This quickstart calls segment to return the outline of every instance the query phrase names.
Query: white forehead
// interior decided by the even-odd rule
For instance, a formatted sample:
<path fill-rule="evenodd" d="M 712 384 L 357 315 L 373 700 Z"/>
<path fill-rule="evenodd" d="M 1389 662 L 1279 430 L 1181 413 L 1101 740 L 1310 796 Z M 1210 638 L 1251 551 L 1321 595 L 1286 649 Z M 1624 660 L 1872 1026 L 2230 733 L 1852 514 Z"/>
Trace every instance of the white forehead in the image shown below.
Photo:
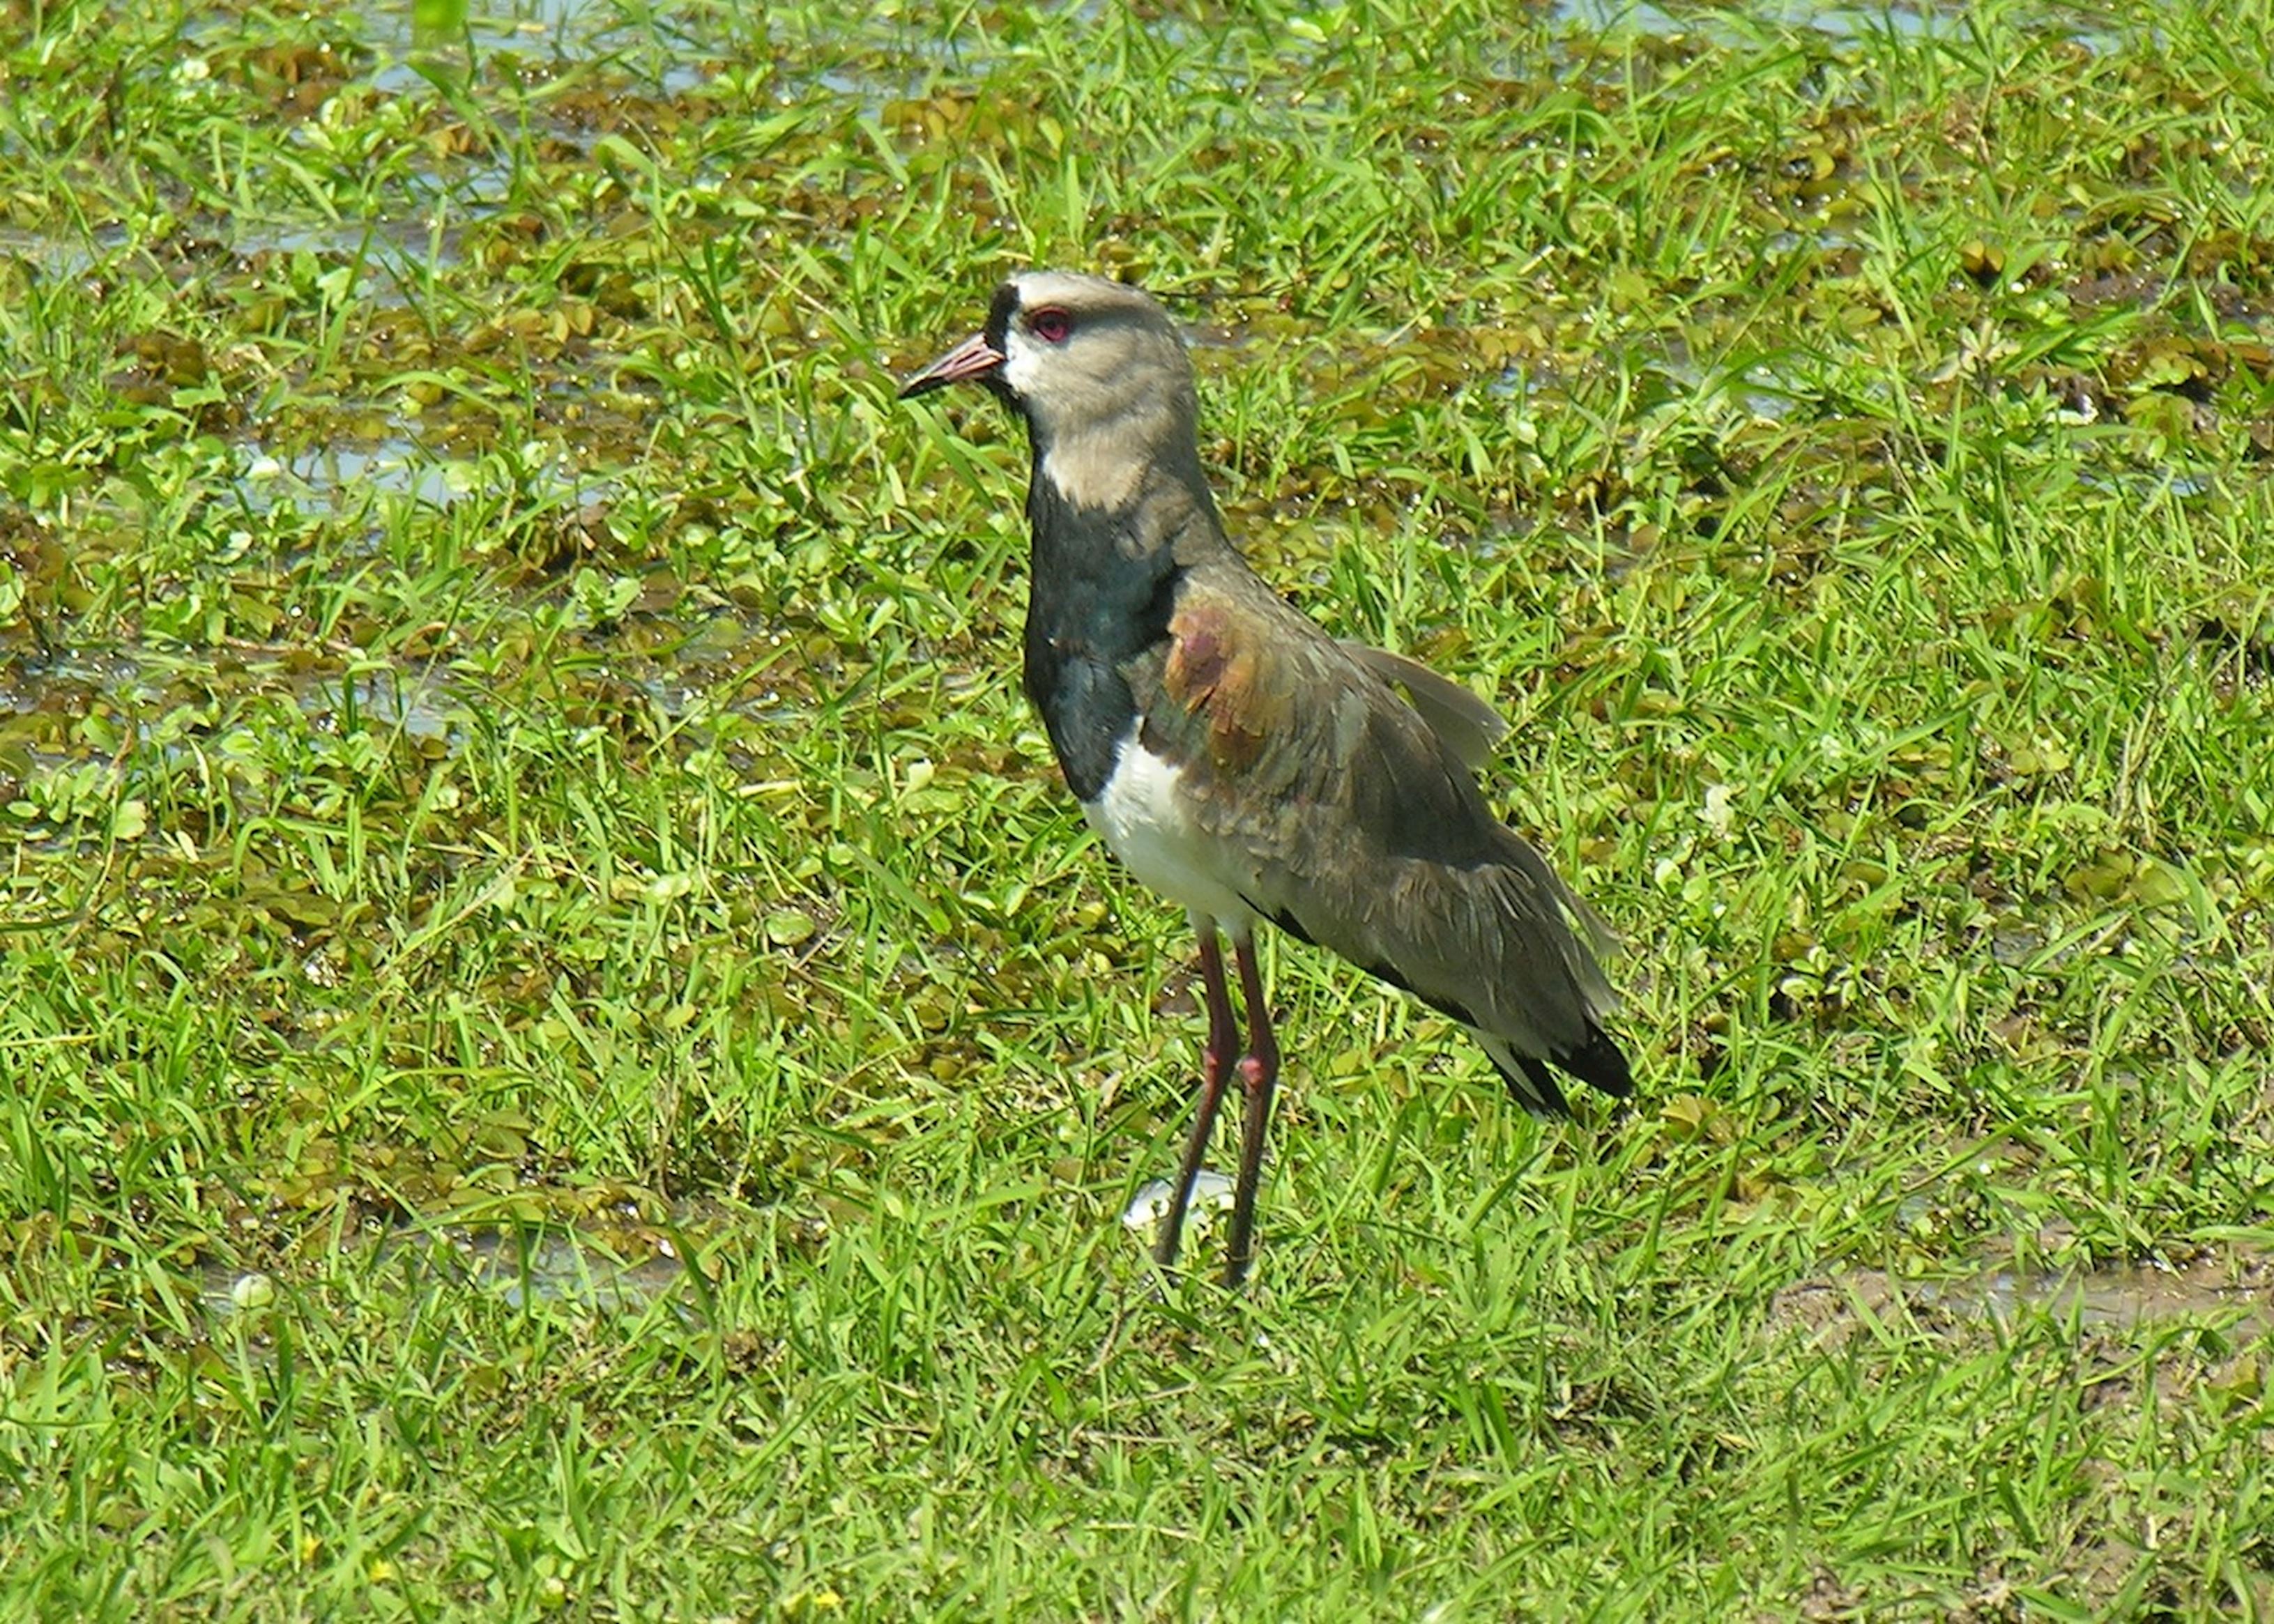
<path fill-rule="evenodd" d="M 1020 308 L 1028 312 L 1052 304 L 1069 304 L 1081 306 L 1115 305 L 1118 306 L 1151 305 L 1153 302 L 1141 289 L 1102 277 L 1073 273 L 1044 270 L 1020 273 L 1009 279 L 1017 290 Z"/>

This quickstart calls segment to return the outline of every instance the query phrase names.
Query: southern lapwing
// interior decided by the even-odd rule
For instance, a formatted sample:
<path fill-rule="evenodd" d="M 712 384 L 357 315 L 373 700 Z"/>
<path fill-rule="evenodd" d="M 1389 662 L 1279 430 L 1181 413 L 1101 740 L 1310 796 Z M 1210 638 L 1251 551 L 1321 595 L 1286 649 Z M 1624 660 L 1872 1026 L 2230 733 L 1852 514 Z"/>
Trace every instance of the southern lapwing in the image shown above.
<path fill-rule="evenodd" d="M 1140 289 L 1091 276 L 1039 271 L 1013 276 L 995 294 L 986 327 L 906 382 L 903 398 L 960 382 L 982 383 L 1023 417 L 1030 439 L 1031 581 L 1023 675 L 1068 784 L 1106 846 L 1147 885 L 1186 909 L 1197 936 L 1209 1023 L 1195 1116 L 1156 1247 L 1158 1263 L 1171 1268 L 1228 1074 L 1236 1070 L 1246 1097 L 1224 1278 L 1237 1286 L 1252 1261 L 1254 1200 L 1280 1058 L 1252 936 L 1261 920 L 1332 951 L 1465 1025 L 1527 1109 L 1549 1116 L 1569 1112 L 1555 1068 L 1622 1098 L 1632 1088 L 1627 1059 L 1600 1023 L 1615 998 L 1595 956 L 1610 934 L 1530 846 L 1492 814 L 1472 776 L 1507 726 L 1469 691 L 1401 657 L 1337 641 L 1269 589 L 1225 536 L 1198 456 L 1194 378 L 1181 337 L 1161 306 Z M 1231 939 L 1250 1034 L 1241 1045 L 1218 934 Z"/>

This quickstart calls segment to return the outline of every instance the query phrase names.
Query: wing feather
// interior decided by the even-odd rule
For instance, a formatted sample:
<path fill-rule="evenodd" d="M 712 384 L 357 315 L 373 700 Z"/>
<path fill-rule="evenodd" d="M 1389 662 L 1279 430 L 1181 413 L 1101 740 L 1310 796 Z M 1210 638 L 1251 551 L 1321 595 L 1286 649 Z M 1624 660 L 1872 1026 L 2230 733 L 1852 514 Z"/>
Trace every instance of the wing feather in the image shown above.
<path fill-rule="evenodd" d="M 1267 590 L 1187 578 L 1165 647 L 1130 677 L 1145 710 L 1146 745 L 1186 765 L 1194 829 L 1209 842 L 1211 868 L 1259 912 L 1457 1016 L 1490 1039 L 1488 1053 L 1552 1057 L 1588 1049 L 1616 998 L 1595 957 L 1612 942 L 1608 928 L 1485 802 L 1469 764 L 1507 725 L 1475 695 L 1401 656 L 1339 643 Z"/>

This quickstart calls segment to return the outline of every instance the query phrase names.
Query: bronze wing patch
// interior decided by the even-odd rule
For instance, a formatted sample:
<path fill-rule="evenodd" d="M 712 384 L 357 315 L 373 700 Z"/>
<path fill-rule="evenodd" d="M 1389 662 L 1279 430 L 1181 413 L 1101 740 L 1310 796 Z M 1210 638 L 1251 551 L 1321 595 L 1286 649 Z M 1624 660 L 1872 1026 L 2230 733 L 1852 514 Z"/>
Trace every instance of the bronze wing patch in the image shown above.
<path fill-rule="evenodd" d="M 1202 725 L 1207 752 L 1212 763 L 1221 771 L 1239 772 L 1253 765 L 1267 743 L 1285 725 L 1289 706 L 1284 683 L 1273 681 L 1272 664 L 1263 657 L 1263 639 L 1223 604 L 1202 602 L 1185 605 L 1171 619 L 1169 628 L 1171 645 L 1162 678 L 1166 696 Z"/>

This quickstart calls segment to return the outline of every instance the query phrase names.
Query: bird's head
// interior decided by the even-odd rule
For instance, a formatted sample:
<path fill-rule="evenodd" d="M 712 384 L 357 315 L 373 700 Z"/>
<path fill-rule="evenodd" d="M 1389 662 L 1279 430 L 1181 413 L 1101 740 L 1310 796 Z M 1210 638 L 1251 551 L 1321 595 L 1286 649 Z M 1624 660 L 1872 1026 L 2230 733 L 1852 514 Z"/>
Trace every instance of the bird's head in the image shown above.
<path fill-rule="evenodd" d="M 1196 407 L 1191 365 L 1176 327 L 1158 303 L 1140 289 L 1099 277 L 1057 272 L 1030 272 L 1012 276 L 997 289 L 986 327 L 907 380 L 899 393 L 907 399 L 958 382 L 980 382 L 1018 410 L 1028 424 L 1039 470 L 1078 505 L 1118 507 L 1133 493 L 1135 474 L 1146 462 L 1197 470 L 1193 439 Z"/>

